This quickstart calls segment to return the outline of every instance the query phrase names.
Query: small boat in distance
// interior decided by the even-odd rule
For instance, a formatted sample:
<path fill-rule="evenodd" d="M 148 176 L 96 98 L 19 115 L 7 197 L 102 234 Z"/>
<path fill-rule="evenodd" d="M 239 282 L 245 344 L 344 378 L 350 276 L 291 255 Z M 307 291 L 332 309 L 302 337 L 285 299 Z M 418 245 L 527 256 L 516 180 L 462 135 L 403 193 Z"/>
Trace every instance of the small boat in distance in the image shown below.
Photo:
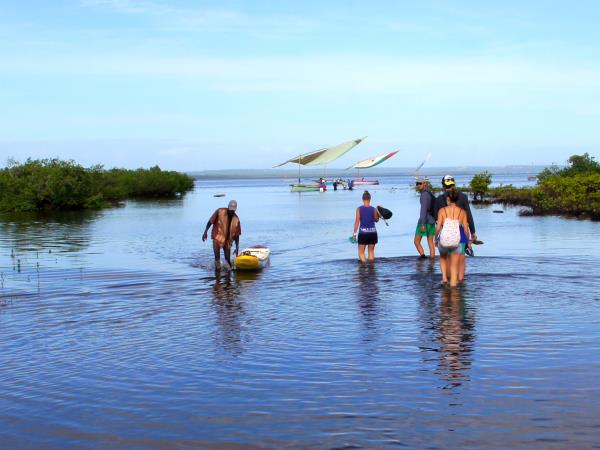
<path fill-rule="evenodd" d="M 527 177 L 528 181 L 537 181 L 537 176 L 529 176 Z"/>
<path fill-rule="evenodd" d="M 313 184 L 293 183 L 295 184 L 290 184 L 291 190 L 293 192 L 305 192 L 316 191 L 320 191 L 322 187 L 318 184 Z"/>
<path fill-rule="evenodd" d="M 361 179 L 356 179 L 352 180 L 352 181 L 355 186 L 358 185 L 380 185 L 379 180 L 368 180 L 364 178 L 359 178 Z"/>
<path fill-rule="evenodd" d="M 357 169 L 357 176 L 360 176 L 360 169 L 372 168 L 380 164 L 389 159 L 398 153 L 398 151 L 390 152 L 376 156 L 370 158 L 359 162 L 348 168 L 348 169 L 355 168 Z M 354 185 L 378 185 L 380 181 L 376 180 L 365 180 L 363 176 L 363 178 L 354 179 L 353 181 Z"/>
<path fill-rule="evenodd" d="M 300 167 L 303 165 L 309 166 L 316 165 L 321 165 L 325 166 L 329 163 L 339 158 L 366 139 L 366 136 L 328 148 L 325 148 L 292 158 L 274 167 L 279 167 L 288 163 L 294 163 L 298 164 L 298 183 L 291 184 L 291 191 L 296 192 L 315 191 L 326 190 L 325 183 L 321 184 L 302 184 L 300 176 Z"/>

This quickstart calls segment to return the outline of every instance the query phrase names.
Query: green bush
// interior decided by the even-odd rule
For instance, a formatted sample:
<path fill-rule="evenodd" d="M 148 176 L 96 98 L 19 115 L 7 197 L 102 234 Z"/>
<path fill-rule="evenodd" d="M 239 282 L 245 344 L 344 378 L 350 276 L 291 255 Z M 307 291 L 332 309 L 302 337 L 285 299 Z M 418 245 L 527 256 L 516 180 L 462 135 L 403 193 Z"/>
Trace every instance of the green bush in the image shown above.
<path fill-rule="evenodd" d="M 489 172 L 485 171 L 473 176 L 470 185 L 474 200 L 482 200 L 487 193 L 492 180 L 492 176 Z"/>
<path fill-rule="evenodd" d="M 538 180 L 541 182 L 548 178 L 556 176 L 565 177 L 583 174 L 600 174 L 600 163 L 596 162 L 594 157 L 591 157 L 587 152 L 582 155 L 574 155 L 569 158 L 567 162 L 567 167 L 561 168 L 554 166 L 544 169 L 538 176 Z"/>
<path fill-rule="evenodd" d="M 512 186 L 505 186 L 490 189 L 490 195 L 493 201 L 506 204 L 530 206 L 536 214 L 562 214 L 574 216 L 585 216 L 600 221 L 600 164 L 587 154 L 581 155 L 575 155 L 570 158 L 568 167 L 560 169 L 555 167 L 545 170 L 539 175 L 537 185 L 533 187 L 516 188 Z"/>
<path fill-rule="evenodd" d="M 127 198 L 150 198 L 163 197 L 167 198 L 182 195 L 193 189 L 194 180 L 187 175 L 172 171 L 163 171 L 157 166 L 147 169 L 128 170 L 124 169 L 116 169 L 106 170 L 101 166 L 86 168 L 72 161 L 62 161 L 57 159 L 29 160 L 22 164 L 12 161 L 4 168 L 0 170 L 0 211 L 15 211 L 96 209 L 108 206 L 112 202 L 123 200 Z"/>
<path fill-rule="evenodd" d="M 600 173 L 581 173 L 570 176 L 553 176 L 544 178 L 536 188 L 535 205 L 545 212 L 573 215 L 586 215 L 596 219 L 600 219 Z"/>
<path fill-rule="evenodd" d="M 490 189 L 489 193 L 495 202 L 512 205 L 533 206 L 534 200 L 534 192 L 535 188 L 532 187 L 518 188 L 511 185 L 507 185 Z"/>

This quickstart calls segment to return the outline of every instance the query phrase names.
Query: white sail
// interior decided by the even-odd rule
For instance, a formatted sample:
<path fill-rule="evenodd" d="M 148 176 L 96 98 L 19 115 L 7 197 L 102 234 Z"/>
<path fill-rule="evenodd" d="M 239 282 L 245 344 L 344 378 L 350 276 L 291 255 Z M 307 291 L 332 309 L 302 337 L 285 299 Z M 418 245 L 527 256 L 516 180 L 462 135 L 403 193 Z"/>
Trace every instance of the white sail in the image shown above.
<path fill-rule="evenodd" d="M 395 155 L 399 151 L 393 151 L 364 160 L 357 163 L 348 168 L 364 169 L 374 167 L 382 163 Z"/>
<path fill-rule="evenodd" d="M 322 149 L 295 157 L 280 164 L 274 167 L 279 167 L 288 163 L 295 163 L 308 166 L 317 165 L 325 165 L 339 158 L 366 139 L 368 137 L 364 137 L 347 142 L 331 147 Z"/>

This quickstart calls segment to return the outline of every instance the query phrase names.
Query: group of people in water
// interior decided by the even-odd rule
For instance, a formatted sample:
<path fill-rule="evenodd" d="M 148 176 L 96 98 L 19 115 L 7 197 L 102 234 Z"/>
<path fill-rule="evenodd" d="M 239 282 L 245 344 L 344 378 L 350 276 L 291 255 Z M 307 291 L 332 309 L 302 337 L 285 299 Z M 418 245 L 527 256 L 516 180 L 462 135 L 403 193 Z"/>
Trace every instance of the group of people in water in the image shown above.
<path fill-rule="evenodd" d="M 448 284 L 452 287 L 456 286 L 464 280 L 467 254 L 471 254 L 471 243 L 476 240 L 475 227 L 467 196 L 456 188 L 454 177 L 447 175 L 442 178 L 443 192 L 437 197 L 431 192 L 429 180 L 425 178 L 417 179 L 416 187 L 420 194 L 420 213 L 415 232 L 414 243 L 420 258 L 428 258 L 421 243 L 423 236 L 427 239 L 429 258 L 434 259 L 436 255 L 436 247 L 439 252 L 442 277 L 442 284 Z M 212 241 L 216 268 L 220 269 L 220 254 L 222 249 L 227 264 L 231 267 L 231 250 L 235 243 L 234 255 L 238 256 L 241 231 L 241 222 L 236 213 L 238 203 L 232 199 L 226 208 L 220 208 L 215 211 L 207 223 L 201 240 L 206 241 L 208 237 L 208 230 L 212 227 L 211 237 Z M 356 209 L 353 235 L 351 239 L 358 244 L 358 256 L 361 263 L 375 261 L 375 247 L 378 242 L 376 224 L 380 219 L 382 208 L 371 206 L 371 194 L 365 190 L 362 196 L 363 204 Z"/>
<path fill-rule="evenodd" d="M 442 274 L 442 284 L 448 284 L 452 287 L 456 286 L 464 280 L 466 265 L 466 254 L 472 254 L 471 243 L 476 240 L 475 227 L 467 196 L 463 193 L 457 190 L 454 178 L 450 175 L 445 175 L 442 180 L 443 192 L 437 197 L 431 192 L 429 180 L 425 178 L 417 179 L 416 187 L 420 194 L 420 212 L 415 234 L 414 244 L 419 254 L 419 258 L 427 258 L 425 251 L 421 243 L 423 236 L 427 239 L 429 254 L 429 258 L 434 259 L 436 254 L 436 246 L 440 255 L 440 267 Z M 352 239 L 358 243 L 358 255 L 361 262 L 374 261 L 375 256 L 374 252 L 378 239 L 375 223 L 380 220 L 380 209 L 371 206 L 371 194 L 367 190 L 362 195 L 363 204 L 357 208 Z"/>

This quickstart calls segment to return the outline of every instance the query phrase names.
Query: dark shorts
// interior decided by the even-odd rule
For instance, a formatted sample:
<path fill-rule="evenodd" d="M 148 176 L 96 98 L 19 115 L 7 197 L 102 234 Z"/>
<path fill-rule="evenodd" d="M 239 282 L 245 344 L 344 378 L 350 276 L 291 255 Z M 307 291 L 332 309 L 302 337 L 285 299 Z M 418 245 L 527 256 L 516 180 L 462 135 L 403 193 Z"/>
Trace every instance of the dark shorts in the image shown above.
<path fill-rule="evenodd" d="M 357 239 L 358 244 L 361 245 L 374 245 L 378 243 L 378 237 L 377 233 L 359 233 Z"/>

